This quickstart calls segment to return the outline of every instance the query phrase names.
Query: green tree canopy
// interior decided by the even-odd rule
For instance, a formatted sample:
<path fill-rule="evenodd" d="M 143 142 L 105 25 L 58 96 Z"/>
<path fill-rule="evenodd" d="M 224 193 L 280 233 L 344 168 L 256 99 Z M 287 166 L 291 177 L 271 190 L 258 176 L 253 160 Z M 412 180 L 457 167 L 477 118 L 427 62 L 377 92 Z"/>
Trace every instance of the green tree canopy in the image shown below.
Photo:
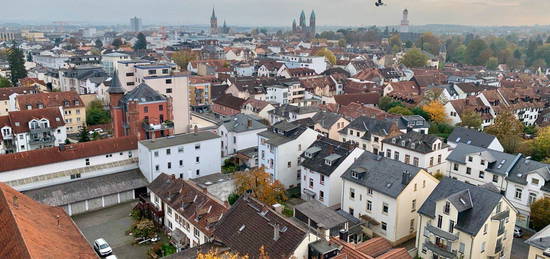
<path fill-rule="evenodd" d="M 27 77 L 27 72 L 25 66 L 24 67 L 25 61 L 25 57 L 23 51 L 19 48 L 17 46 L 14 41 L 12 46 L 8 51 L 8 61 L 11 73 L 11 83 L 13 86 L 17 85 L 19 79 L 21 79 Z"/>
<path fill-rule="evenodd" d="M 113 47 L 117 49 L 121 47 L 123 43 L 122 40 L 123 39 L 117 38 L 116 39 L 115 38 L 111 44 Z"/>
<path fill-rule="evenodd" d="M 388 113 L 394 114 L 405 115 L 413 115 L 413 112 L 407 108 L 402 106 L 395 106 L 388 110 Z"/>
<path fill-rule="evenodd" d="M 178 66 L 184 70 L 186 70 L 189 62 L 190 62 L 197 59 L 197 55 L 195 53 L 190 50 L 181 50 L 172 54 L 171 58 Z"/>
<path fill-rule="evenodd" d="M 11 83 L 10 80 L 7 79 L 7 78 L 0 76 L 0 88 L 9 87 L 11 87 Z"/>
<path fill-rule="evenodd" d="M 426 32 L 422 34 L 422 35 L 418 40 L 416 44 L 417 47 L 430 53 L 437 56 L 439 52 L 441 45 L 439 38 L 432 33 L 430 32 Z"/>
<path fill-rule="evenodd" d="M 324 56 L 332 65 L 336 64 L 336 57 L 332 51 L 326 48 L 323 48 L 319 50 L 314 54 L 317 56 Z"/>
<path fill-rule="evenodd" d="M 511 111 L 504 111 L 498 114 L 493 125 L 490 126 L 485 129 L 486 133 L 496 136 L 503 146 L 505 152 L 510 153 L 516 153 L 517 150 L 521 142 L 524 126 L 515 116 Z"/>
<path fill-rule="evenodd" d="M 103 43 L 100 39 L 96 39 L 94 43 L 95 44 L 95 48 L 100 49 L 104 48 L 103 47 Z"/>
<path fill-rule="evenodd" d="M 461 117 L 461 121 L 457 126 L 470 128 L 475 129 L 481 129 L 482 124 L 482 120 L 481 116 L 477 113 L 473 111 L 467 111 L 463 113 Z"/>
<path fill-rule="evenodd" d="M 426 66 L 428 58 L 428 56 L 424 54 L 421 50 L 417 48 L 413 48 L 406 53 L 401 61 L 401 63 L 408 67 L 414 68 Z"/>
<path fill-rule="evenodd" d="M 495 57 L 490 57 L 486 63 L 486 68 L 489 70 L 496 70 L 499 64 L 499 62 L 497 58 Z"/>
<path fill-rule="evenodd" d="M 474 39 L 468 43 L 465 53 L 465 61 L 467 64 L 476 65 L 485 65 L 490 56 L 491 52 L 486 43 L 486 42 L 481 39 Z"/>
<path fill-rule="evenodd" d="M 147 49 L 147 43 L 146 38 L 144 34 L 140 32 L 137 36 L 137 40 L 135 44 L 134 45 L 134 50 L 142 50 Z"/>
<path fill-rule="evenodd" d="M 399 106 L 403 106 L 400 102 L 396 101 L 393 99 L 387 96 L 385 96 L 379 99 L 379 108 L 385 111 L 387 111 L 394 107 Z"/>
<path fill-rule="evenodd" d="M 86 121 L 88 125 L 94 125 L 110 123 L 111 119 L 109 111 L 104 109 L 103 104 L 101 101 L 97 100 L 96 101 L 92 101 L 88 106 L 86 113 Z"/>
<path fill-rule="evenodd" d="M 80 131 L 79 134 L 79 142 L 89 142 L 91 140 L 89 134 L 88 129 L 85 124 Z"/>
<path fill-rule="evenodd" d="M 538 231 L 550 224 L 550 198 L 544 198 L 537 200 L 531 204 L 530 219 L 530 224 L 532 228 Z"/>

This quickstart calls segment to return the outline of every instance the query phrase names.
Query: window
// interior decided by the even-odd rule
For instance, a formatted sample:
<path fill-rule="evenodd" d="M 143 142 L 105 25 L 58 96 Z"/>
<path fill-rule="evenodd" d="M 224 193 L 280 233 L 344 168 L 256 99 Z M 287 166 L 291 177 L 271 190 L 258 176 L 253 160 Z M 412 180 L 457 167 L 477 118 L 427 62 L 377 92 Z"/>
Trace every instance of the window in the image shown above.
<path fill-rule="evenodd" d="M 535 203 L 536 197 L 536 193 L 530 192 L 529 195 L 528 200 L 528 204 L 531 205 L 534 201 Z"/>
<path fill-rule="evenodd" d="M 195 150 L 199 150 L 200 148 L 200 144 L 195 144 Z"/>
<path fill-rule="evenodd" d="M 167 164 L 167 168 L 170 169 L 171 169 L 171 162 L 168 162 Z"/>
<path fill-rule="evenodd" d="M 449 231 L 447 232 L 453 233 L 454 229 L 454 224 L 456 223 L 452 220 L 450 220 L 449 225 Z"/>
<path fill-rule="evenodd" d="M 434 162 L 434 157 L 430 157 L 430 163 L 429 161 L 430 167 L 433 166 Z"/>
<path fill-rule="evenodd" d="M 394 154 L 394 158 L 395 160 L 399 160 L 399 152 L 395 151 Z"/>
<path fill-rule="evenodd" d="M 405 162 L 406 164 L 410 164 L 410 155 L 406 154 L 408 155 L 405 155 Z"/>
<path fill-rule="evenodd" d="M 418 157 L 414 157 L 413 161 L 413 165 L 416 166 L 420 165 L 419 164 L 419 158 Z"/>
<path fill-rule="evenodd" d="M 440 215 L 438 215 L 438 218 L 437 227 L 440 228 L 442 227 L 442 223 L 443 217 Z"/>
<path fill-rule="evenodd" d="M 466 168 L 466 173 L 467 175 L 471 175 L 471 168 L 469 167 Z"/>
<path fill-rule="evenodd" d="M 134 75 L 134 73 L 133 73 L 129 72 L 131 73 L 126 73 L 126 76 L 129 77 L 135 76 Z"/>
<path fill-rule="evenodd" d="M 453 166 L 454 171 L 458 171 L 459 170 L 459 166 L 456 162 Z"/>
<path fill-rule="evenodd" d="M 350 188 L 350 199 L 353 199 L 351 200 L 355 199 L 355 192 L 354 188 Z"/>
<path fill-rule="evenodd" d="M 493 175 L 492 180 L 494 183 L 498 183 L 498 181 L 499 177 L 497 175 Z"/>
<path fill-rule="evenodd" d="M 532 177 L 531 184 L 536 185 L 540 184 L 539 183 L 539 179 L 533 178 Z"/>
<path fill-rule="evenodd" d="M 519 200 L 521 200 L 522 194 L 522 189 L 518 188 L 516 188 L 515 194 L 515 198 Z"/>
<path fill-rule="evenodd" d="M 323 191 L 319 191 L 319 199 L 320 201 L 324 201 L 324 192 Z"/>
<path fill-rule="evenodd" d="M 309 187 L 312 188 L 313 188 L 314 184 L 314 182 L 313 178 L 310 178 L 309 181 Z"/>
<path fill-rule="evenodd" d="M 488 225 L 486 223 L 484 226 L 483 233 L 484 235 L 487 234 L 487 229 Z"/>
<path fill-rule="evenodd" d="M 390 158 L 391 156 L 391 151 L 392 150 L 388 149 L 386 151 L 386 157 Z"/>
<path fill-rule="evenodd" d="M 169 72 L 169 70 L 167 69 L 162 69 L 162 73 L 164 74 L 168 74 Z"/>
<path fill-rule="evenodd" d="M 411 212 L 417 211 L 416 210 L 416 199 L 413 199 L 412 201 L 411 208 Z"/>
<path fill-rule="evenodd" d="M 172 93 L 172 88 L 166 88 L 166 92 L 167 94 Z"/>
<path fill-rule="evenodd" d="M 172 210 L 169 206 L 167 209 L 167 214 L 170 216 L 172 216 Z"/>
<path fill-rule="evenodd" d="M 194 235 L 195 237 L 199 237 L 200 235 L 200 231 L 196 228 L 194 228 Z"/>
<path fill-rule="evenodd" d="M 159 107 L 158 105 L 159 111 L 163 111 L 163 105 L 159 105 Z"/>
<path fill-rule="evenodd" d="M 374 137 L 374 142 L 379 142 L 379 137 Z"/>
<path fill-rule="evenodd" d="M 199 176 L 200 175 L 200 171 L 198 168 L 196 171 L 196 176 Z"/>
<path fill-rule="evenodd" d="M 417 191 L 417 185 L 415 182 L 414 186 L 413 191 Z"/>
<path fill-rule="evenodd" d="M 483 160 L 480 160 L 480 164 L 483 165 L 485 165 L 485 160 L 481 159 Z"/>
<path fill-rule="evenodd" d="M 166 150 L 166 155 L 170 155 L 171 153 L 171 149 L 169 148 L 167 149 Z"/>
<path fill-rule="evenodd" d="M 465 249 L 465 244 L 461 242 L 459 245 L 459 251 L 460 253 L 464 253 Z"/>
<path fill-rule="evenodd" d="M 159 171 L 160 167 L 159 169 L 159 165 L 155 165 L 155 171 Z"/>
<path fill-rule="evenodd" d="M 444 208 L 444 213 L 448 215 L 450 212 L 450 202 L 448 201 L 446 201 Z"/>
<path fill-rule="evenodd" d="M 350 207 L 349 210 L 349 215 L 350 213 L 353 217 L 354 215 L 354 209 Z"/>
<path fill-rule="evenodd" d="M 155 70 L 148 70 L 148 74 L 151 75 L 157 74 L 155 73 L 158 71 Z"/>
<path fill-rule="evenodd" d="M 148 109 L 149 110 L 147 105 L 146 107 L 145 105 L 144 109 L 144 113 L 148 113 Z"/>
<path fill-rule="evenodd" d="M 290 168 L 292 165 L 291 161 L 288 161 L 287 163 L 287 167 Z"/>
<path fill-rule="evenodd" d="M 233 143 L 236 143 L 236 136 L 233 136 Z"/>
<path fill-rule="evenodd" d="M 367 205 L 366 210 L 368 211 L 372 211 L 372 202 L 369 200 L 367 200 Z"/>
<path fill-rule="evenodd" d="M 159 156 L 159 152 L 158 151 L 154 151 L 154 156 L 157 157 Z"/>
<path fill-rule="evenodd" d="M 200 161 L 200 157 L 197 156 L 196 159 L 196 163 L 199 163 Z"/>
<path fill-rule="evenodd" d="M 387 214 L 389 210 L 389 207 L 387 203 L 383 203 L 383 206 L 382 213 Z"/>
<path fill-rule="evenodd" d="M 184 151 L 184 147 L 182 146 L 180 147 L 178 147 L 178 153 L 183 153 Z"/>
<path fill-rule="evenodd" d="M 485 173 L 484 171 L 480 171 L 479 173 L 479 177 L 480 179 L 484 179 Z"/>
<path fill-rule="evenodd" d="M 468 159 L 469 162 L 472 162 L 473 161 L 473 157 L 471 156 L 469 156 Z"/>
<path fill-rule="evenodd" d="M 481 252 L 482 254 L 485 250 L 485 246 L 486 242 L 484 242 L 486 241 L 482 242 L 481 247 Z"/>
<path fill-rule="evenodd" d="M 410 232 L 413 232 L 414 230 L 415 220 L 413 217 L 410 221 L 410 227 L 409 225 Z"/>
<path fill-rule="evenodd" d="M 172 79 L 166 79 L 165 82 L 167 84 L 172 84 Z M 170 88 L 169 88 L 170 90 L 172 89 Z"/>
<path fill-rule="evenodd" d="M 368 188 L 367 191 L 368 194 L 371 195 L 373 194 L 373 190 L 370 188 Z"/>
<path fill-rule="evenodd" d="M 325 179 L 324 175 L 321 175 L 320 178 L 320 184 L 323 185 L 324 185 L 324 181 Z"/>
<path fill-rule="evenodd" d="M 387 223 L 385 222 L 381 222 L 381 228 L 383 231 L 387 231 Z"/>
<path fill-rule="evenodd" d="M 70 179 L 76 179 L 81 178 L 81 174 L 79 173 L 75 174 L 70 175 Z"/>
<path fill-rule="evenodd" d="M 437 163 L 440 164 L 441 164 L 442 160 L 442 155 L 438 155 L 438 158 Z"/>
<path fill-rule="evenodd" d="M 179 160 L 179 165 L 182 166 L 183 166 L 183 160 Z"/>
<path fill-rule="evenodd" d="M 91 159 L 87 158 L 86 157 L 85 162 L 86 165 L 90 165 L 90 160 Z"/>

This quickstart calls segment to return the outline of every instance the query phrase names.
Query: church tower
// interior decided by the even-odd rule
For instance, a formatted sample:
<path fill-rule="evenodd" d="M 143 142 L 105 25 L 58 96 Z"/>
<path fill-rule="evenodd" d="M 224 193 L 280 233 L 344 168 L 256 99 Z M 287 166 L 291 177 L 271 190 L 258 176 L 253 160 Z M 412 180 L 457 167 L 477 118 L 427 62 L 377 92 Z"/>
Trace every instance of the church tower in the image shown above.
<path fill-rule="evenodd" d="M 300 17 L 299 25 L 301 30 L 304 31 L 307 27 L 306 23 L 306 19 L 305 12 L 302 10 Z"/>
<path fill-rule="evenodd" d="M 401 33 L 408 33 L 409 31 L 409 24 L 408 15 L 408 11 L 406 8 L 403 12 L 403 16 L 401 21 L 400 30 Z"/>
<path fill-rule="evenodd" d="M 297 32 L 297 24 L 295 18 L 293 21 L 292 28 L 292 32 L 295 33 Z"/>
<path fill-rule="evenodd" d="M 310 36 L 311 37 L 315 37 L 316 33 L 316 16 L 314 11 L 312 10 L 310 17 L 310 24 L 308 32 L 309 32 Z"/>
<path fill-rule="evenodd" d="M 218 28 L 217 19 L 214 8 L 213 7 L 212 14 L 210 20 L 210 33 L 213 34 L 218 34 Z"/>

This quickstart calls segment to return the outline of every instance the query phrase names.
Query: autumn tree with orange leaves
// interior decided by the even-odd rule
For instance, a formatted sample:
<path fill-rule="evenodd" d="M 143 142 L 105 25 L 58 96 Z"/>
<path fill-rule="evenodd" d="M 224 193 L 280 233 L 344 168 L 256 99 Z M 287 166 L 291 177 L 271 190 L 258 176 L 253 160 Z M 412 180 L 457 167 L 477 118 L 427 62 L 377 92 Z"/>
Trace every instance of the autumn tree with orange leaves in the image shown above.
<path fill-rule="evenodd" d="M 250 191 L 251 196 L 268 205 L 272 205 L 278 203 L 284 203 L 287 199 L 286 193 L 284 185 L 277 180 L 273 181 L 268 173 L 262 168 L 257 168 L 249 171 L 241 172 L 235 174 L 235 178 L 237 189 L 236 191 L 238 195 L 242 195 Z"/>
<path fill-rule="evenodd" d="M 445 123 L 449 120 L 448 119 L 446 115 L 444 106 L 438 101 L 434 100 L 423 106 L 422 109 L 426 112 L 427 112 L 430 118 L 433 122 L 440 123 Z"/>

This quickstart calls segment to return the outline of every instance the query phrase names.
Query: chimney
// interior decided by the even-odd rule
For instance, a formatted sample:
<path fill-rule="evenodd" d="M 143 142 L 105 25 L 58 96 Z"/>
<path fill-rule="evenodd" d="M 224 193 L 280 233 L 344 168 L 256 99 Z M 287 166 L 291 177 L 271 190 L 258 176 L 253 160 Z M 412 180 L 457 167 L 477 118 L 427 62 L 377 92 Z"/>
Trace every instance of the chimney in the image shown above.
<path fill-rule="evenodd" d="M 199 126 L 195 125 L 193 130 L 193 134 L 196 135 L 197 135 L 198 131 L 198 127 Z"/>
<path fill-rule="evenodd" d="M 18 208 L 18 199 L 19 199 L 15 194 L 13 197 L 13 206 L 16 208 Z"/>
<path fill-rule="evenodd" d="M 340 229 L 339 234 L 340 241 L 341 240 L 345 242 L 348 242 L 348 231 L 345 229 Z"/>
<path fill-rule="evenodd" d="M 60 151 L 64 151 L 65 149 L 65 144 L 64 143 L 60 143 L 59 145 L 59 149 Z"/>
<path fill-rule="evenodd" d="M 402 179 L 402 183 L 403 185 L 407 185 L 408 184 L 410 180 L 409 177 L 410 179 L 410 174 L 409 172 L 405 170 L 404 172 L 403 170 Z"/>
<path fill-rule="evenodd" d="M 60 215 L 56 215 L 57 222 L 57 226 L 60 226 Z"/>
<path fill-rule="evenodd" d="M 274 229 L 274 235 L 273 239 L 274 241 L 278 241 L 280 237 L 280 232 L 279 225 L 277 224 L 275 224 L 273 225 Z"/>
<path fill-rule="evenodd" d="M 253 120 L 249 119 L 247 121 L 247 127 L 248 129 L 252 128 L 252 121 Z"/>

